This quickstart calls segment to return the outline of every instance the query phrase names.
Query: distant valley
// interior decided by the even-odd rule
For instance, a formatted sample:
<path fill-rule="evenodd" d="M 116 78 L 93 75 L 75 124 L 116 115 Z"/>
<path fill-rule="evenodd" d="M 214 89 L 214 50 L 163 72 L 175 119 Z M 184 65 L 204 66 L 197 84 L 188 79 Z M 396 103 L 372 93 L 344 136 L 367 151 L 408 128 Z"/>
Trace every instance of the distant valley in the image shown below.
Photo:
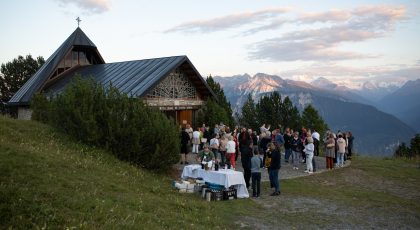
<path fill-rule="evenodd" d="M 243 104 L 250 93 L 257 102 L 261 96 L 276 91 L 280 92 L 283 98 L 287 96 L 292 100 L 295 106 L 300 110 L 309 104 L 314 105 L 333 131 L 341 130 L 352 131 L 356 137 L 355 142 L 355 148 L 357 152 L 370 155 L 391 155 L 395 147 L 402 142 L 407 142 L 414 134 L 418 128 L 415 124 L 416 119 L 411 123 L 401 121 L 401 117 L 397 118 L 396 114 L 383 112 L 391 110 L 395 104 L 390 103 L 387 108 L 385 103 L 380 107 L 383 98 L 394 93 L 398 95 L 398 90 L 393 86 L 381 90 L 371 86 L 371 91 L 361 89 L 357 90 L 338 85 L 324 78 L 320 78 L 310 83 L 284 79 L 278 76 L 259 73 L 253 76 L 247 74 L 228 77 L 223 77 L 217 76 L 213 78 L 222 85 L 227 97 L 231 104 L 234 112 L 240 113 Z M 414 109 L 413 115 L 407 118 L 413 120 L 413 116 L 419 117 L 420 111 Z M 415 86 L 411 88 L 418 88 L 416 92 L 420 92 L 419 87 Z M 366 98 L 369 93 L 372 96 Z"/>

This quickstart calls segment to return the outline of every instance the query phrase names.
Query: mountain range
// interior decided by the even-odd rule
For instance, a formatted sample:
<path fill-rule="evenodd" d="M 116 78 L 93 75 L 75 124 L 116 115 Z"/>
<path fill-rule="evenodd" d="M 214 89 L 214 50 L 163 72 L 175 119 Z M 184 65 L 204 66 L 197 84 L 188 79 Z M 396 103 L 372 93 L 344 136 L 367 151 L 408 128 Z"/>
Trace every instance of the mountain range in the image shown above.
<path fill-rule="evenodd" d="M 381 99 L 373 90 L 370 92 L 376 96 L 368 99 L 359 93 L 362 89 L 351 89 L 334 83 L 325 78 L 319 78 L 310 83 L 299 81 L 284 79 L 278 76 L 259 73 L 253 76 L 247 74 L 228 77 L 215 76 L 214 80 L 220 83 L 224 90 L 226 96 L 232 106 L 233 111 L 240 113 L 243 104 L 246 100 L 249 93 L 256 102 L 263 96 L 274 91 L 278 91 L 284 99 L 287 95 L 301 112 L 305 106 L 311 104 L 317 108 L 321 115 L 332 130 L 352 131 L 355 137 L 354 147 L 356 151 L 363 154 L 376 155 L 391 155 L 397 145 L 402 142 L 406 142 L 414 135 L 415 130 L 411 127 L 392 114 L 385 112 L 385 108 L 392 108 L 396 103 L 385 103 L 378 109 Z M 388 96 L 397 93 L 398 98 L 402 98 L 398 92 L 400 90 L 389 89 L 390 94 L 383 94 Z M 412 116 L 406 119 L 412 119 Z M 394 101 L 398 104 L 397 100 Z"/>

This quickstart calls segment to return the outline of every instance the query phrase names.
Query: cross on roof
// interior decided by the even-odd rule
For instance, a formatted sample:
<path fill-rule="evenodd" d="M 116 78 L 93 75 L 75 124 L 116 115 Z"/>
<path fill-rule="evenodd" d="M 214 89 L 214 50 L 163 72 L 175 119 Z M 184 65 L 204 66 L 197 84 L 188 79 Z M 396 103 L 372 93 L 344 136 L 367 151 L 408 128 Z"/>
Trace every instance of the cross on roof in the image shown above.
<path fill-rule="evenodd" d="M 78 28 L 80 24 L 80 23 L 82 20 L 78 17 L 77 16 L 76 20 L 78 24 Z"/>

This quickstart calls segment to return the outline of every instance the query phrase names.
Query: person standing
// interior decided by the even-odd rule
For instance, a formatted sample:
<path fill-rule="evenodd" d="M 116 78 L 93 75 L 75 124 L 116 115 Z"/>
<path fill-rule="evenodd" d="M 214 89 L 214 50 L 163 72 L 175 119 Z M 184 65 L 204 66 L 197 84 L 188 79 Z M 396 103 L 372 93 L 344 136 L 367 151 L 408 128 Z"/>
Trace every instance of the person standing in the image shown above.
<path fill-rule="evenodd" d="M 239 153 L 241 156 L 241 161 L 244 171 L 244 178 L 246 183 L 246 187 L 249 188 L 250 184 L 251 174 L 251 168 L 252 148 L 252 140 L 250 135 L 247 131 L 246 128 L 242 128 L 240 133 L 238 137 L 239 147 Z"/>
<path fill-rule="evenodd" d="M 304 127 L 302 127 L 301 131 L 302 129 L 302 132 L 300 138 L 301 139 L 301 143 L 304 144 L 306 143 L 307 133 L 307 129 Z M 306 155 L 303 151 L 303 147 L 302 149 L 302 153 L 301 151 L 302 157 L 302 163 L 306 163 Z"/>
<path fill-rule="evenodd" d="M 271 163 L 269 167 L 269 174 L 270 182 L 273 186 L 275 190 L 274 191 L 271 195 L 272 196 L 276 196 L 280 195 L 280 183 L 278 175 L 281 167 L 281 156 L 279 151 L 276 147 L 274 143 L 270 143 L 268 147 L 270 152 L 271 158 Z"/>
<path fill-rule="evenodd" d="M 210 141 L 210 148 L 214 155 L 216 160 L 216 164 L 220 164 L 222 162 L 221 155 L 219 151 L 219 139 L 218 134 L 213 134 L 213 137 Z"/>
<path fill-rule="evenodd" d="M 182 128 L 180 136 L 181 140 L 181 164 L 188 164 L 188 162 L 186 160 L 186 156 L 188 153 L 188 144 L 190 140 L 190 137 L 186 131 L 185 128 Z"/>
<path fill-rule="evenodd" d="M 251 159 L 251 167 L 252 183 L 253 197 L 256 198 L 260 197 L 261 177 L 261 173 L 262 161 L 259 155 L 259 152 L 254 149 L 253 152 L 253 156 Z"/>
<path fill-rule="evenodd" d="M 342 134 L 339 134 L 338 136 L 337 143 L 338 147 L 337 152 L 337 167 L 343 167 L 344 163 L 344 157 L 346 145 L 346 141 L 343 139 Z"/>
<path fill-rule="evenodd" d="M 293 138 L 289 128 L 287 127 L 285 131 L 284 138 L 283 136 L 284 141 L 285 155 L 285 162 L 288 163 L 289 161 L 290 156 L 292 155 L 291 142 Z"/>
<path fill-rule="evenodd" d="M 271 135 L 270 131 L 265 132 L 267 133 L 263 133 L 261 134 L 260 143 L 260 147 L 261 151 L 263 154 L 263 163 L 265 164 L 267 156 L 267 151 L 268 145 L 271 141 Z"/>
<path fill-rule="evenodd" d="M 298 170 L 299 159 L 300 157 L 300 153 L 302 150 L 302 143 L 299 137 L 299 133 L 297 131 L 293 133 L 295 134 L 294 135 L 291 141 L 292 158 L 293 164 L 293 169 Z"/>
<path fill-rule="evenodd" d="M 305 172 L 312 174 L 313 172 L 312 158 L 314 157 L 314 148 L 313 139 L 312 137 L 308 137 L 307 140 L 307 144 L 305 145 L 305 149 L 303 151 L 305 152 L 306 156 L 306 160 L 307 168 Z"/>
<path fill-rule="evenodd" d="M 354 138 L 351 132 L 349 132 L 351 131 L 347 132 L 348 146 L 348 159 L 350 160 L 352 159 L 352 155 L 353 143 Z"/>
<path fill-rule="evenodd" d="M 219 140 L 219 151 L 221 155 L 221 166 L 225 166 L 227 161 L 226 158 L 226 147 L 228 140 L 224 134 L 223 134 Z"/>
<path fill-rule="evenodd" d="M 314 147 L 314 156 L 319 156 L 319 145 L 320 139 L 320 135 L 314 128 L 312 135 Z"/>
<path fill-rule="evenodd" d="M 192 153 L 194 153 L 198 154 L 199 150 L 199 147 L 201 143 L 200 142 L 200 128 L 196 128 L 198 129 L 192 133 L 192 145 L 193 143 Z"/>
<path fill-rule="evenodd" d="M 326 158 L 326 168 L 330 170 L 333 169 L 334 165 L 335 149 L 335 141 L 334 136 L 333 134 L 329 132 L 325 142 L 326 148 L 325 154 Z"/>
<path fill-rule="evenodd" d="M 233 136 L 230 135 L 228 138 L 228 141 L 226 145 L 226 156 L 228 164 L 228 168 L 230 169 L 232 165 L 232 169 L 235 170 L 235 158 L 236 144 L 233 140 Z"/>

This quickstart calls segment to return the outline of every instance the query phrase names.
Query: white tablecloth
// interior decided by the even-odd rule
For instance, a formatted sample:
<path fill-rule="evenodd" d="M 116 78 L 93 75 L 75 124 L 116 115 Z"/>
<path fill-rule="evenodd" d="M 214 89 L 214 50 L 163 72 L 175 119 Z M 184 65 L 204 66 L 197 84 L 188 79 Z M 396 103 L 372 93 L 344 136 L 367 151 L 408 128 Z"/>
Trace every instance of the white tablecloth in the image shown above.
<path fill-rule="evenodd" d="M 188 165 L 184 167 L 181 177 L 181 178 L 185 178 L 185 179 L 189 177 L 194 178 L 198 178 L 198 169 L 201 169 L 202 166 L 198 164 L 191 164 L 193 165 Z"/>
<path fill-rule="evenodd" d="M 239 171 L 221 169 L 218 171 L 208 171 L 201 169 L 201 165 L 189 165 L 184 167 L 182 174 L 182 178 L 189 178 L 187 177 L 196 178 L 201 177 L 204 181 L 217 184 L 222 185 L 226 188 L 228 188 L 233 185 L 237 190 L 237 194 L 238 198 L 248 198 L 249 195 L 244 178 L 243 173 Z"/>

